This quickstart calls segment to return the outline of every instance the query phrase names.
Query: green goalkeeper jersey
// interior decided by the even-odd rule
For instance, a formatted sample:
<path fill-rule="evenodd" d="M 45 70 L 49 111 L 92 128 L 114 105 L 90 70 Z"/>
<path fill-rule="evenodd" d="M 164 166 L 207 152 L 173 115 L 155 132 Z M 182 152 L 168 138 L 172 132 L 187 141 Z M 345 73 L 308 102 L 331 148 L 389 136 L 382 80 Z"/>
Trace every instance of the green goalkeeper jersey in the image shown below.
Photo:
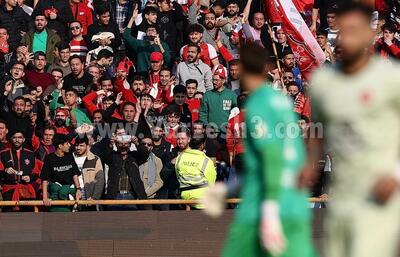
<path fill-rule="evenodd" d="M 297 189 L 297 179 L 298 173 L 305 164 L 305 150 L 304 143 L 295 113 L 292 111 L 293 107 L 290 99 L 265 84 L 252 93 L 247 100 L 246 111 L 246 116 L 245 161 L 245 170 L 242 187 L 242 202 L 235 217 L 238 222 L 253 223 L 258 223 L 261 215 L 261 203 L 265 200 L 276 200 L 280 206 L 281 219 L 310 219 L 310 213 L 307 202 L 307 193 Z"/>

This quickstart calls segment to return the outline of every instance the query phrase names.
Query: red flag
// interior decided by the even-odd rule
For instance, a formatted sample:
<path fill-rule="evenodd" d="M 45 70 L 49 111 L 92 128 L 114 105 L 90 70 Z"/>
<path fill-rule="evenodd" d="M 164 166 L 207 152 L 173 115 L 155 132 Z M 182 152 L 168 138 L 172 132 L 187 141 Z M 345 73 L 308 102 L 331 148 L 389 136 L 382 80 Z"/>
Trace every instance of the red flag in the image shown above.
<path fill-rule="evenodd" d="M 325 55 L 320 47 L 293 3 L 291 0 L 275 0 L 276 6 L 281 16 L 283 29 L 288 38 L 288 42 L 295 56 L 296 62 L 303 76 L 308 80 L 313 69 L 325 62 Z"/>
<path fill-rule="evenodd" d="M 266 13 L 269 18 L 271 23 L 280 23 L 282 22 L 280 14 L 275 4 L 274 0 L 264 0 L 265 2 L 265 9 Z"/>

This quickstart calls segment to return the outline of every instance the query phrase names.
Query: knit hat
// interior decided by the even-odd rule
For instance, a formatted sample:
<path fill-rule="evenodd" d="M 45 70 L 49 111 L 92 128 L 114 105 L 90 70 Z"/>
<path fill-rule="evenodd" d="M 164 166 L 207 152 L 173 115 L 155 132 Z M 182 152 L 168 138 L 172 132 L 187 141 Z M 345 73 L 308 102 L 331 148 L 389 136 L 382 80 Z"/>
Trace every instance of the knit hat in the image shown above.
<path fill-rule="evenodd" d="M 218 75 L 220 78 L 225 79 L 227 78 L 227 73 L 226 68 L 222 65 L 220 64 L 214 68 L 213 71 L 213 75 Z"/>
<path fill-rule="evenodd" d="M 163 54 L 159 52 L 152 52 L 150 56 L 150 61 L 153 62 L 159 62 L 163 60 Z"/>

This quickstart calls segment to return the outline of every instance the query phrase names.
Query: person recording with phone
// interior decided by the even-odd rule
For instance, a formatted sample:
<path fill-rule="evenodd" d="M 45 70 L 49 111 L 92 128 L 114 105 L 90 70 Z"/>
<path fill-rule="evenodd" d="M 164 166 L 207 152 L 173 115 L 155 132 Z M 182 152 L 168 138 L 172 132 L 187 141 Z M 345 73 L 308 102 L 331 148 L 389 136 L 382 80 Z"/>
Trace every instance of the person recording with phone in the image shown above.
<path fill-rule="evenodd" d="M 138 15 L 138 11 L 139 10 L 135 9 L 129 22 L 123 34 L 123 38 L 126 40 L 126 44 L 136 52 L 137 56 L 136 67 L 138 72 L 146 72 L 151 65 L 150 61 L 150 57 L 151 53 L 156 52 L 160 52 L 163 56 L 164 64 L 167 65 L 171 62 L 170 50 L 168 44 L 160 40 L 160 37 L 156 25 L 152 24 L 149 25 L 146 30 L 146 34 L 143 38 L 143 40 L 139 40 L 131 35 L 131 30 L 134 23 Z"/>

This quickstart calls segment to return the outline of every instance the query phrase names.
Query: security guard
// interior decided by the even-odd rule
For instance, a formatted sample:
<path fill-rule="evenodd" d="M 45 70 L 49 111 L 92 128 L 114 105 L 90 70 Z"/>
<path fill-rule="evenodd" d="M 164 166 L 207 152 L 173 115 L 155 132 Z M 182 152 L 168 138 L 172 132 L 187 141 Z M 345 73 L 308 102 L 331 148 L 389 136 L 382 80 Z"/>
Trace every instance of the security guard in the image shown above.
<path fill-rule="evenodd" d="M 178 145 L 182 141 L 190 141 L 190 147 L 186 149 L 177 157 L 175 167 L 177 178 L 179 182 L 181 194 L 181 198 L 185 200 L 196 200 L 202 197 L 207 187 L 215 184 L 216 178 L 216 169 L 211 159 L 205 155 L 203 151 L 204 147 L 205 139 L 204 135 L 194 136 L 191 140 L 188 131 L 183 130 L 177 134 Z M 196 208 L 202 208 L 202 205 L 192 205 Z"/>

